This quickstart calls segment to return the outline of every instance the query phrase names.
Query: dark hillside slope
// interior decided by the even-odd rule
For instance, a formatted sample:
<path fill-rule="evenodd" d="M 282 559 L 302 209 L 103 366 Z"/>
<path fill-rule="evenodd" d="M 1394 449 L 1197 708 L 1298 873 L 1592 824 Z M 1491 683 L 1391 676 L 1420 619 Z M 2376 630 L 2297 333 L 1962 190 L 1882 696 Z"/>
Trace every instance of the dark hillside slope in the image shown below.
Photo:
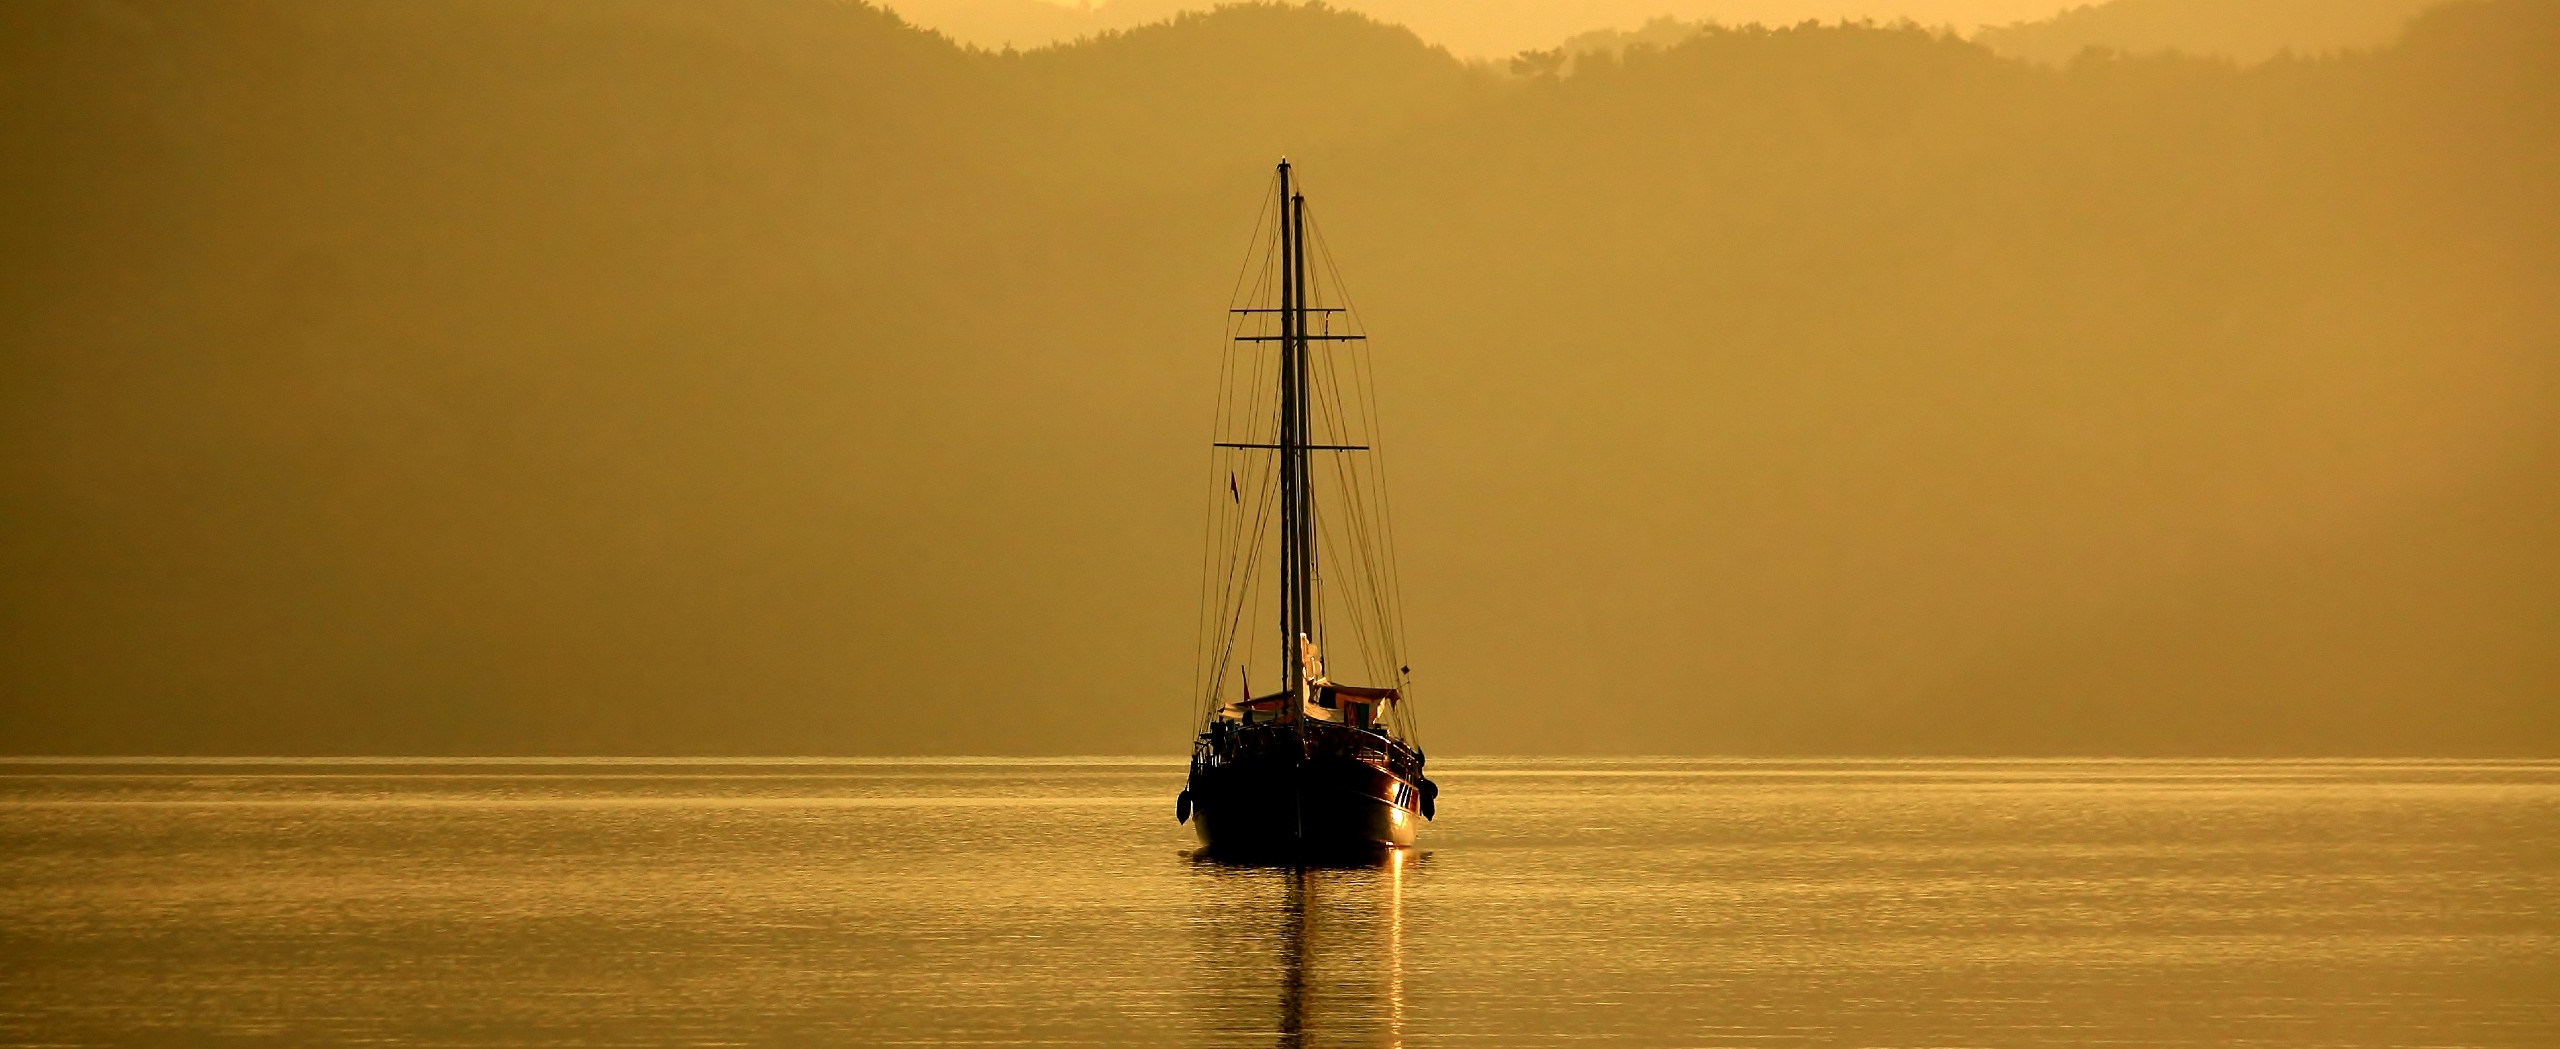
<path fill-rule="evenodd" d="M 1188 560 L 1118 556 L 1134 528 L 1150 552 L 1192 541 L 1190 483 L 1200 373 L 1166 368 L 1165 346 L 1192 345 L 1222 298 L 1271 147 L 1238 137 L 1253 127 L 1315 127 L 1342 93 L 1442 106 L 1464 74 L 1402 33 L 1347 16 L 1290 12 L 1281 43 L 1365 45 L 1373 62 L 1296 71 L 1291 91 L 1244 83 L 1279 66 L 1269 42 L 1220 27 L 1274 17 L 1248 9 L 1097 43 L 1165 57 L 1076 75 L 1069 59 L 970 55 L 860 5 L 804 0 L 717 12 L 694 4 L 20 5 L 7 10 L 9 157 L 6 417 L 7 721 L 18 747 L 121 750 L 616 750 L 1023 746 L 1076 730 L 1078 703 L 1036 706 L 996 744 L 948 709 L 1026 687 L 1031 669 L 1084 662 L 1134 603 L 1156 624 L 1187 622 Z M 1151 191 L 1147 155 L 1225 167 L 1223 181 Z M 1220 121 L 1134 118 L 1187 90 Z M 1391 134 L 1391 107 L 1368 109 L 1348 135 Z M 1091 627 L 1057 629 L 1066 608 L 1086 608 Z"/>
<path fill-rule="evenodd" d="M 933 464 L 875 454 L 933 426 L 937 387 L 972 384 L 944 360 L 885 349 L 962 343 L 973 295 L 949 274 L 973 268 L 1003 220 L 966 204 L 1007 195 L 992 114 L 1013 101 L 965 54 L 859 6 L 762 4 L 753 19 L 698 25 L 699 4 L 162 5 L 123 23 L 77 8 L 13 7 L 26 62 L 60 72 L 21 79 L 12 118 L 52 121 L 10 136 L 53 163 L 20 213 L 66 218 L 11 249 L 9 428 L 10 719 L 33 737 L 101 749 L 662 750 L 730 730 L 743 697 L 842 694 L 862 676 L 838 657 L 856 630 L 933 629 L 883 601 L 936 588 L 905 552 L 930 530 L 894 505 Z M 749 731 L 763 750 L 786 743 L 786 716 Z"/>
<path fill-rule="evenodd" d="M 2560 753 L 2560 433 L 2552 5 L 2514 1 L 2447 8 L 2388 53 L 2246 69 L 2162 58 L 2035 68 L 1918 31 L 1842 28 L 1719 33 L 1546 80 L 1488 82 L 1397 29 L 1321 9 L 1238 8 L 1045 53 L 971 54 L 857 4 L 12 4 L 0 18 L 0 334 L 0 750 L 105 752 L 1165 752 L 1183 732 L 1202 441 L 1221 308 L 1273 156 L 1304 161 L 1323 227 L 1379 338 L 1418 656 L 1439 750 Z"/>
<path fill-rule="evenodd" d="M 1384 26 L 1357 14 L 1260 5 L 1226 7 L 1213 14 L 1184 13 L 1167 22 L 1100 36 L 1079 45 L 1024 53 L 1007 70 L 1057 134 L 1055 143 L 1111 192 L 1142 192 L 1157 187 L 1185 186 L 1269 162 L 1276 148 L 1364 143 L 1392 136 L 1420 121 L 1447 116 L 1495 86 L 1486 75 L 1472 72 L 1402 27 Z"/>

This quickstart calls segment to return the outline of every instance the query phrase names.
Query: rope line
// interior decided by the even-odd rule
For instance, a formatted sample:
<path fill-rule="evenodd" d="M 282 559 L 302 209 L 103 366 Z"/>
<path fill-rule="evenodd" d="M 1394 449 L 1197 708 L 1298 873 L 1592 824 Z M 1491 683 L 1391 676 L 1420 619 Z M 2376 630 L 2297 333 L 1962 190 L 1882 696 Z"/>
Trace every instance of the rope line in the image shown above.
<path fill-rule="evenodd" d="M 1358 339 L 1311 339 L 1302 348 L 1308 355 L 1308 443 L 1366 447 L 1366 451 L 1311 456 L 1306 484 L 1328 498 L 1310 510 L 1315 543 L 1310 614 L 1312 638 L 1338 668 L 1355 653 L 1365 681 L 1392 681 L 1400 694 L 1391 719 L 1398 735 L 1418 748 L 1421 727 L 1404 658 L 1407 630 L 1378 406 L 1374 348 Z M 1275 448 L 1213 448 L 1209 457 L 1211 502 L 1204 524 L 1198 643 L 1195 647 L 1196 713 L 1213 718 L 1247 651 L 1275 627 L 1248 625 L 1266 590 L 1281 585 L 1266 549 L 1275 545 L 1280 455 Z M 1213 443 L 1277 444 L 1281 431 L 1278 367 L 1287 354 L 1273 332 L 1287 329 L 1275 302 L 1282 276 L 1276 176 L 1268 184 L 1230 296 L 1212 418 Z M 1359 335 L 1367 329 L 1310 205 L 1306 222 L 1310 262 L 1303 306 L 1339 302 L 1339 311 L 1309 314 L 1321 335 Z M 1350 652 L 1330 652 L 1330 626 L 1343 617 Z M 1275 686 L 1295 668 L 1276 667 Z"/>

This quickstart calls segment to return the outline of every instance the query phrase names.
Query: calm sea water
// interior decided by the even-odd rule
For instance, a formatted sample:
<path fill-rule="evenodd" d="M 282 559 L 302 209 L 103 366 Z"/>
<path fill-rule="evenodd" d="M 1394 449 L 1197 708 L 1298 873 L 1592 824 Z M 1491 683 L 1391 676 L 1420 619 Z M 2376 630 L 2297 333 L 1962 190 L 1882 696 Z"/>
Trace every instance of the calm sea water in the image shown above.
<path fill-rule="evenodd" d="M 1444 761 L 1441 813 L 1421 848 L 1379 868 L 1296 872 L 1228 868 L 1196 859 L 1172 815 L 1179 765 L 1137 761 L 0 763 L 0 1041 L 16 1044 L 821 1045 L 2560 1046 L 2560 763 Z"/>

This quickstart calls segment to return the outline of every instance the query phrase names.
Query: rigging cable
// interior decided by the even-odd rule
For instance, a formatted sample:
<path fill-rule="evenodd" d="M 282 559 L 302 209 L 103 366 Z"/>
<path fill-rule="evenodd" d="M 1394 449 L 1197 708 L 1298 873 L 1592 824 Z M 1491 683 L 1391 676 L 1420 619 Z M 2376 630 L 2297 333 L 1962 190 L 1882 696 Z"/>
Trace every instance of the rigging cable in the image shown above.
<path fill-rule="evenodd" d="M 1381 416 L 1376 403 L 1377 386 L 1373 354 L 1353 357 L 1363 417 L 1368 427 L 1378 508 L 1377 521 L 1385 571 L 1384 590 L 1393 643 L 1398 686 L 1401 696 L 1398 715 L 1409 739 L 1419 746 L 1420 718 L 1413 712 L 1410 675 L 1403 660 L 1403 640 L 1410 635 L 1402 596 L 1401 571 L 1397 548 Z M 1324 273 L 1330 274 L 1346 315 L 1355 330 L 1365 332 L 1368 328 L 1346 283 L 1340 280 L 1340 269 L 1320 226 L 1310 219 L 1311 239 Z"/>
<path fill-rule="evenodd" d="M 1231 312 L 1221 326 L 1224 337 L 1219 358 L 1220 369 L 1218 394 L 1212 410 L 1211 507 L 1204 523 L 1200 633 L 1195 646 L 1195 689 L 1205 705 L 1214 705 L 1216 692 L 1222 687 L 1227 652 L 1212 660 L 1210 653 L 1222 647 L 1215 642 L 1219 624 L 1229 618 L 1224 610 L 1233 585 L 1232 565 L 1222 576 L 1213 605 L 1209 570 L 1213 561 L 1231 561 L 1235 539 L 1231 538 L 1223 551 L 1217 541 L 1221 518 L 1233 516 L 1232 528 L 1241 528 L 1243 515 L 1240 491 L 1227 505 L 1216 502 L 1214 495 L 1217 475 L 1224 466 L 1232 486 L 1236 458 L 1214 444 L 1231 424 L 1236 343 L 1232 338 L 1238 315 Z M 1276 175 L 1266 183 L 1266 191 L 1256 209 L 1256 221 L 1228 299 L 1231 311 L 1240 301 L 1251 308 L 1259 294 L 1264 282 L 1247 282 L 1274 211 L 1272 202 L 1279 189 Z M 1259 252 L 1267 273 L 1273 251 L 1267 248 Z"/>

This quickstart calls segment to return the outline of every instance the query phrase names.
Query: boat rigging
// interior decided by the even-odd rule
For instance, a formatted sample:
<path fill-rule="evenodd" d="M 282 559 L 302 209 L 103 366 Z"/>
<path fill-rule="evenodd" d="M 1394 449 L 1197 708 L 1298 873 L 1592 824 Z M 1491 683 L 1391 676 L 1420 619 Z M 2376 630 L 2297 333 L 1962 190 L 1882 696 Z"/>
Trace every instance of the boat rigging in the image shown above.
<path fill-rule="evenodd" d="M 1410 846 L 1419 824 L 1435 815 L 1437 787 L 1426 777 L 1404 648 L 1405 633 L 1369 351 L 1355 311 L 1313 223 L 1289 162 L 1281 161 L 1231 308 L 1212 445 L 1213 481 L 1196 682 L 1201 722 L 1177 811 L 1212 854 L 1289 858 Z M 1250 657 L 1258 651 L 1276 655 L 1277 691 L 1255 695 Z"/>

